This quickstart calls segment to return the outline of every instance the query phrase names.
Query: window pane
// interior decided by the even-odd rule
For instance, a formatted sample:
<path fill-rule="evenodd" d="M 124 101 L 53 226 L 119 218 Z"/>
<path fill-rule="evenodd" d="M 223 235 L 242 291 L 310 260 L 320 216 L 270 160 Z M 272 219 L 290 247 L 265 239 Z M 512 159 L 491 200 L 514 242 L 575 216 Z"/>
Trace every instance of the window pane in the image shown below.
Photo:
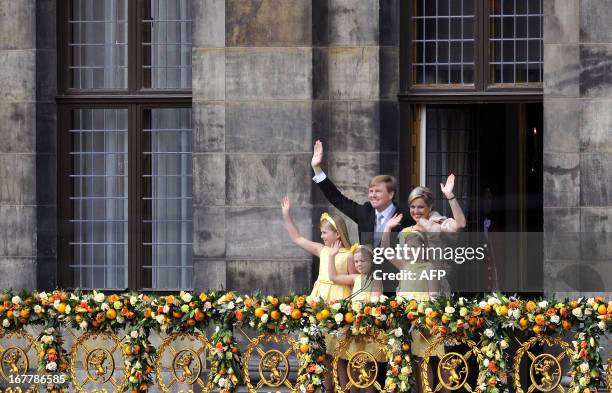
<path fill-rule="evenodd" d="M 543 56 L 541 48 L 542 44 L 542 0 L 490 0 L 491 9 L 490 20 L 490 67 L 493 71 L 492 78 L 492 83 L 501 83 L 514 85 L 518 84 L 533 83 L 540 84 L 542 80 L 542 72 Z"/>
<path fill-rule="evenodd" d="M 69 24 L 70 28 L 70 38 L 68 43 L 70 54 L 70 84 L 72 88 L 81 89 L 127 89 L 127 0 L 71 0 Z"/>
<path fill-rule="evenodd" d="M 95 288 L 127 288 L 128 194 L 127 138 L 127 109 L 77 109 L 72 111 L 70 131 L 72 168 L 70 176 L 72 185 L 71 197 L 72 215 L 70 220 L 73 230 L 74 236 L 70 244 L 72 252 L 72 260 L 70 264 L 75 287 L 88 289 Z"/>
<path fill-rule="evenodd" d="M 412 58 L 413 66 L 413 84 L 417 85 L 428 84 L 436 85 L 473 84 L 473 81 L 466 83 L 463 77 L 463 68 L 469 65 L 470 69 L 474 69 L 474 0 L 413 0 L 413 13 L 414 11 L 412 22 L 414 50 Z M 427 41 L 423 46 L 422 41 Z"/>
<path fill-rule="evenodd" d="M 427 106 L 426 113 L 426 153 L 425 157 L 426 185 L 433 191 L 435 200 L 434 205 L 442 215 L 451 216 L 450 208 L 440 191 L 439 184 L 445 181 L 449 173 L 455 174 L 455 186 L 454 193 L 461 204 L 470 226 L 475 227 L 477 223 L 477 211 L 473 208 L 476 206 L 478 191 L 478 169 L 476 161 L 478 156 L 478 144 L 473 112 L 468 108 L 459 105 L 454 108 L 437 106 Z"/>
<path fill-rule="evenodd" d="M 160 289 L 178 289 L 191 287 L 193 271 L 192 254 L 192 234 L 193 230 L 192 215 L 192 133 L 190 108 L 145 109 L 143 120 L 145 126 L 142 131 L 144 144 L 143 159 L 144 174 L 142 179 L 143 189 L 143 245 L 144 255 L 142 276 L 145 287 Z"/>
<path fill-rule="evenodd" d="M 191 51 L 192 33 L 191 0 L 145 0 L 144 17 L 142 21 L 143 35 L 142 49 L 143 57 L 143 87 L 157 89 L 191 89 Z"/>

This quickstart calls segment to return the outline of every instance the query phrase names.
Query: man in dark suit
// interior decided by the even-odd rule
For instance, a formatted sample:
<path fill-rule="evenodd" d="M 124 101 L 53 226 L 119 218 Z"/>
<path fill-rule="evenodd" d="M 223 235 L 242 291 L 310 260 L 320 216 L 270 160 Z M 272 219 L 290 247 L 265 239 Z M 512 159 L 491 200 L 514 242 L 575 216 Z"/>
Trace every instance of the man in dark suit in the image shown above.
<path fill-rule="evenodd" d="M 365 244 L 370 244 L 376 247 L 380 245 L 382 233 L 386 224 L 394 215 L 399 213 L 403 214 L 403 219 L 400 225 L 394 228 L 395 232 L 403 228 L 414 224 L 407 213 L 402 211 L 393 201 L 397 186 L 395 177 L 387 175 L 377 175 L 370 181 L 368 191 L 368 201 L 361 205 L 343 195 L 326 175 L 321 168 L 323 157 L 323 146 L 321 141 L 316 140 L 311 165 L 315 174 L 313 178 L 329 202 L 352 220 L 357 223 L 360 243 Z"/>

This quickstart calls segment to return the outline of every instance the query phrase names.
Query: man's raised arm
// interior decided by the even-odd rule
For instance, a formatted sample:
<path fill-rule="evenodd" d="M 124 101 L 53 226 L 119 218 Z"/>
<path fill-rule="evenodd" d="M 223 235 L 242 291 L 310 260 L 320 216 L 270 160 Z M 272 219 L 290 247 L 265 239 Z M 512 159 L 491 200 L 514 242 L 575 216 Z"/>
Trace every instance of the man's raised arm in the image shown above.
<path fill-rule="evenodd" d="M 311 165 L 315 175 L 313 179 L 318 185 L 328 201 L 334 206 L 349 217 L 356 222 L 358 221 L 358 209 L 362 206 L 343 195 L 326 175 L 321 168 L 321 164 L 323 160 L 323 146 L 321 141 L 317 140 L 314 145 L 313 154 Z"/>

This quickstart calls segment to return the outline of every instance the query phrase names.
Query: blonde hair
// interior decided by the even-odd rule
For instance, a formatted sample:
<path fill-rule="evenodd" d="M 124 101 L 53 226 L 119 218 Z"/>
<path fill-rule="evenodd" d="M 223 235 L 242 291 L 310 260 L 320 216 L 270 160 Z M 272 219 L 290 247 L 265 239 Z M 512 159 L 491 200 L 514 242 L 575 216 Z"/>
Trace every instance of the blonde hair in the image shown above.
<path fill-rule="evenodd" d="M 328 225 L 329 229 L 338 234 L 343 247 L 346 249 L 350 249 L 351 245 L 348 232 L 347 226 L 345 221 L 340 215 L 334 215 L 330 217 L 332 220 L 325 219 L 321 219 L 320 224 L 320 228 L 324 224 Z"/>
<path fill-rule="evenodd" d="M 360 246 L 355 250 L 354 255 L 359 254 L 357 253 L 361 254 L 362 258 L 366 259 L 366 255 L 369 261 L 372 262 L 373 258 L 373 252 L 369 247 L 365 246 Z"/>
<path fill-rule="evenodd" d="M 430 209 L 433 205 L 433 195 L 430 189 L 422 186 L 418 186 L 413 189 L 410 193 L 408 199 L 408 203 L 411 204 L 415 200 L 421 197 Z"/>
<path fill-rule="evenodd" d="M 379 184 L 384 183 L 386 187 L 387 191 L 387 192 L 396 194 L 395 193 L 397 188 L 397 183 L 396 179 L 392 176 L 388 175 L 380 175 L 373 177 L 370 181 L 368 187 L 372 187 Z"/>

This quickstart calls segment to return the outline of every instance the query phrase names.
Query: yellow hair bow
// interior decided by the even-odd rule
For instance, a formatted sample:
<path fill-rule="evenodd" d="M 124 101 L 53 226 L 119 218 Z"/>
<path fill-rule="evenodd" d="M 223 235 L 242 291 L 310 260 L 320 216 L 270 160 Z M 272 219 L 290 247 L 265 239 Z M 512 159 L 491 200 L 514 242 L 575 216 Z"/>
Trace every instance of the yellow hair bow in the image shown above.
<path fill-rule="evenodd" d="M 359 243 L 355 243 L 351 246 L 350 251 L 353 255 L 354 254 L 356 250 L 360 247 Z"/>
<path fill-rule="evenodd" d="M 337 227 L 335 222 L 331 216 L 326 212 L 321 213 L 320 222 L 327 221 L 331 224 L 334 229 L 337 230 Z"/>

